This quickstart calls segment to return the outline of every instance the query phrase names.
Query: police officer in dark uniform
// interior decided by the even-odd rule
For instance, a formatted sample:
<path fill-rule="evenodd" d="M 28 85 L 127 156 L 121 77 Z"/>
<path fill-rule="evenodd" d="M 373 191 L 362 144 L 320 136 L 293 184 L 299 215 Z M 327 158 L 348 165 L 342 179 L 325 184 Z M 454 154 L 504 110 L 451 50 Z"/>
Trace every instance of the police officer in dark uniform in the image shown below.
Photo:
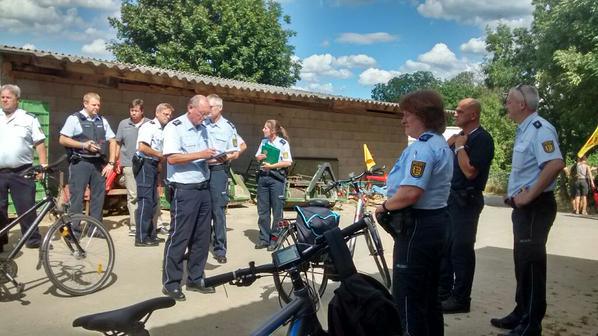
<path fill-rule="evenodd" d="M 33 161 L 33 147 L 38 152 L 40 165 L 47 165 L 47 159 L 45 143 L 45 137 L 38 120 L 34 115 L 18 108 L 18 102 L 21 91 L 17 85 L 7 84 L 0 87 L 1 106 L 0 111 L 0 230 L 8 223 L 8 196 L 10 192 L 16 210 L 19 217 L 35 204 L 35 181 L 24 178 L 20 173 L 30 167 Z M 25 234 L 35 219 L 36 215 L 33 211 L 21 220 L 21 233 Z M 38 248 L 42 239 L 37 228 L 26 243 L 27 248 Z M 0 237 L 0 252 L 4 251 L 3 247 L 8 241 L 8 235 Z"/>
<path fill-rule="evenodd" d="M 174 110 L 170 104 L 166 103 L 161 103 L 156 108 L 155 118 L 147 122 L 140 126 L 137 139 L 137 151 L 132 161 L 136 184 L 137 205 L 135 213 L 136 232 L 135 233 L 135 246 L 141 247 L 148 246 L 157 246 L 159 242 L 152 220 L 159 204 L 159 197 L 157 191 L 159 171 L 163 157 L 162 153 L 163 141 L 163 128 L 169 121 Z"/>
<path fill-rule="evenodd" d="M 385 230 L 391 233 L 395 241 L 393 257 L 393 295 L 401 316 L 401 324 L 406 335 L 441 336 L 444 332 L 443 318 L 438 297 L 438 287 L 440 264 L 449 217 L 447 209 L 447 202 L 453 170 L 453 154 L 442 135 L 446 126 L 444 104 L 439 94 L 434 91 L 416 91 L 403 97 L 399 103 L 403 116 L 402 122 L 406 134 L 418 140 L 406 148 L 388 175 L 387 184 L 388 188 L 387 199 L 384 203 L 376 208 L 376 217 Z"/>
<path fill-rule="evenodd" d="M 66 148 L 69 156 L 69 175 L 70 213 L 83 213 L 83 201 L 85 189 L 89 184 L 90 190 L 90 216 L 102 221 L 102 215 L 105 193 L 105 179 L 114 169 L 116 149 L 115 135 L 107 121 L 103 116 L 99 115 L 100 107 L 100 96 L 96 93 L 91 92 L 84 95 L 83 100 L 84 109 L 69 116 L 60 132 L 59 143 Z"/>
<path fill-rule="evenodd" d="M 255 246 L 256 249 L 266 248 L 270 251 L 274 250 L 276 245 L 276 240 L 278 236 L 278 222 L 282 219 L 285 193 L 287 170 L 292 164 L 292 158 L 286 130 L 275 120 L 267 120 L 262 130 L 264 135 L 256 154 L 256 159 L 261 162 L 260 170 L 258 174 L 257 199 L 259 234 L 259 241 Z M 266 162 L 267 154 L 264 149 L 267 144 L 279 150 L 279 154 L 276 162 Z"/>
<path fill-rule="evenodd" d="M 442 308 L 444 313 L 464 313 L 470 311 L 471 292 L 475 267 L 475 252 L 474 247 L 479 216 L 484 206 L 483 192 L 487 181 L 491 163 L 494 155 L 494 144 L 491 136 L 480 124 L 481 104 L 476 100 L 468 97 L 459 102 L 455 115 L 455 122 L 462 130 L 459 134 L 452 136 L 447 142 L 455 154 L 454 160 L 453 175 L 448 203 L 448 208 L 452 224 L 448 228 L 448 239 L 441 269 L 439 294 L 442 301 Z"/>
<path fill-rule="evenodd" d="M 506 335 L 513 336 L 534 336 L 542 334 L 542 320 L 546 311 L 546 244 L 549 232 L 555 218 L 557 207 L 553 192 L 556 178 L 565 165 L 559 148 L 557 132 L 553 126 L 536 112 L 539 101 L 538 91 L 534 86 L 520 85 L 509 90 L 505 106 L 508 112 L 508 117 L 518 124 L 513 150 L 512 167 L 508 185 L 508 196 L 504 201 L 513 207 L 512 215 L 514 238 L 514 254 L 515 276 L 517 283 L 515 298 L 516 306 L 507 317 L 490 319 L 493 326 L 512 330 Z"/>
<path fill-rule="evenodd" d="M 164 260 L 162 281 L 164 294 L 180 301 L 185 300 L 185 296 L 181 289 L 181 285 L 183 274 L 183 261 L 186 249 L 188 249 L 187 273 L 186 290 L 204 293 L 215 293 L 214 287 L 203 287 L 204 270 L 207 261 L 210 239 L 211 201 L 209 186 L 210 172 L 208 168 L 207 161 L 214 158 L 217 153 L 213 148 L 209 148 L 209 136 L 203 121 L 210 111 L 209 103 L 206 97 L 202 95 L 196 95 L 190 99 L 187 108 L 187 113 L 169 122 L 163 130 L 163 154 L 167 161 L 167 178 L 172 199 L 170 208 L 171 216 L 171 224 L 169 237 L 165 244 Z"/>
<path fill-rule="evenodd" d="M 209 118 L 205 120 L 206 127 L 213 142 L 211 147 L 217 150 L 219 155 L 224 157 L 218 162 L 209 162 L 210 174 L 210 190 L 212 201 L 212 210 L 213 252 L 216 259 L 219 263 L 223 264 L 227 262 L 227 256 L 226 217 L 225 210 L 228 203 L 228 171 L 230 167 L 230 161 L 238 158 L 240 151 L 240 146 L 242 139 L 238 136 L 237 131 L 233 123 L 222 116 L 223 103 L 222 98 L 215 94 L 211 94 L 207 97 L 211 107 Z"/>

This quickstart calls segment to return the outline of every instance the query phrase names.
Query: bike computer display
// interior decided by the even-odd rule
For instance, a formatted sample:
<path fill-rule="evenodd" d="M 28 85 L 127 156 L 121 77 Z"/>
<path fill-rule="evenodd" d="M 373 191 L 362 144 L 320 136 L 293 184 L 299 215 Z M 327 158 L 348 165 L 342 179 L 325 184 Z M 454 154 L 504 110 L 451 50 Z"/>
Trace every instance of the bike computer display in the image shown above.
<path fill-rule="evenodd" d="M 292 245 L 276 251 L 272 253 L 273 262 L 276 267 L 281 267 L 300 259 L 300 254 L 296 246 L 297 245 Z"/>

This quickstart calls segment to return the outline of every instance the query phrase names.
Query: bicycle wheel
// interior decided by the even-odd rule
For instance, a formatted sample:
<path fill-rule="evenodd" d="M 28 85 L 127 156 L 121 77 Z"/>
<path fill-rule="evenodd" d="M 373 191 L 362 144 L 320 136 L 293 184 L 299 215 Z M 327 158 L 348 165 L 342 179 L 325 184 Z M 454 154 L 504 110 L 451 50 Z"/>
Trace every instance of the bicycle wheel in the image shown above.
<path fill-rule="evenodd" d="M 364 233 L 365 238 L 368 249 L 371 256 L 373 257 L 384 285 L 389 289 L 391 288 L 391 278 L 390 274 L 384 255 L 384 250 L 382 244 L 382 242 L 374 223 L 368 222 L 368 226 Z"/>
<path fill-rule="evenodd" d="M 308 286 L 312 289 L 312 293 L 316 293 L 317 288 L 318 298 L 313 297 L 315 301 L 324 294 L 328 281 L 328 277 L 324 262 L 325 258 L 325 254 L 315 260 L 304 263 L 300 268 L 303 279 Z M 293 287 L 290 275 L 288 272 L 275 273 L 273 275 L 274 284 L 281 300 L 288 304 L 293 298 Z M 297 245 L 297 237 L 294 228 L 290 227 L 283 232 L 279 239 L 277 250 L 293 245 Z"/>
<path fill-rule="evenodd" d="M 62 217 L 53 224 L 46 235 L 42 247 L 42 262 L 46 273 L 53 284 L 63 292 L 76 296 L 90 294 L 100 289 L 111 275 L 114 264 L 114 247 L 113 242 L 108 232 L 99 221 L 94 218 L 80 214 Z"/>

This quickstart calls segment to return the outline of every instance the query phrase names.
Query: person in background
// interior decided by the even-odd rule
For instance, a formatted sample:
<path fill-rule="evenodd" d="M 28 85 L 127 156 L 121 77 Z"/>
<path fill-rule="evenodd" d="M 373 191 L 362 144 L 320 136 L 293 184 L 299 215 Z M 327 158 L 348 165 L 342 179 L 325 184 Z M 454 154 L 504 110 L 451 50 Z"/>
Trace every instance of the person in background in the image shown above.
<path fill-rule="evenodd" d="M 23 171 L 32 166 L 33 160 L 33 149 L 37 152 L 41 166 L 47 165 L 47 157 L 45 143 L 46 138 L 36 116 L 18 108 L 21 91 L 17 85 L 5 84 L 0 87 L 0 203 L 0 229 L 4 228 L 9 222 L 8 215 L 8 195 L 12 198 L 18 217 L 30 209 L 35 203 L 35 195 L 36 189 L 34 181 L 26 178 L 21 175 Z M 36 229 L 25 244 L 26 248 L 39 248 L 41 242 L 40 229 Z M 36 213 L 32 212 L 20 221 L 21 233 L 25 234 L 35 219 Z M 8 240 L 8 235 L 0 236 L 0 253 Z"/>
<path fill-rule="evenodd" d="M 574 190 L 573 199 L 574 213 L 577 214 L 587 215 L 587 196 L 589 192 L 595 188 L 594 181 L 591 171 L 589 164 L 588 166 L 586 156 L 583 156 L 577 159 L 577 162 L 573 169 L 576 170 L 571 172 L 574 176 L 573 183 L 574 183 L 573 190 Z"/>

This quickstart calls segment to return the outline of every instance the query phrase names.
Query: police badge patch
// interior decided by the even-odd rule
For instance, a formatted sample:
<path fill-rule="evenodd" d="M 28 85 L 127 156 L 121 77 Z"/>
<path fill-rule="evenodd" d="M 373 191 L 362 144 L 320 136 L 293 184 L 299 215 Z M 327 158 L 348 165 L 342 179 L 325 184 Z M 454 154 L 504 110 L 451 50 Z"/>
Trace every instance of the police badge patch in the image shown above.
<path fill-rule="evenodd" d="M 550 140 L 542 143 L 542 146 L 544 150 L 546 153 L 550 153 L 554 152 L 555 148 L 554 144 L 552 140 Z"/>
<path fill-rule="evenodd" d="M 410 171 L 411 176 L 415 177 L 416 178 L 422 177 L 425 169 L 426 163 L 422 161 L 412 161 Z"/>

